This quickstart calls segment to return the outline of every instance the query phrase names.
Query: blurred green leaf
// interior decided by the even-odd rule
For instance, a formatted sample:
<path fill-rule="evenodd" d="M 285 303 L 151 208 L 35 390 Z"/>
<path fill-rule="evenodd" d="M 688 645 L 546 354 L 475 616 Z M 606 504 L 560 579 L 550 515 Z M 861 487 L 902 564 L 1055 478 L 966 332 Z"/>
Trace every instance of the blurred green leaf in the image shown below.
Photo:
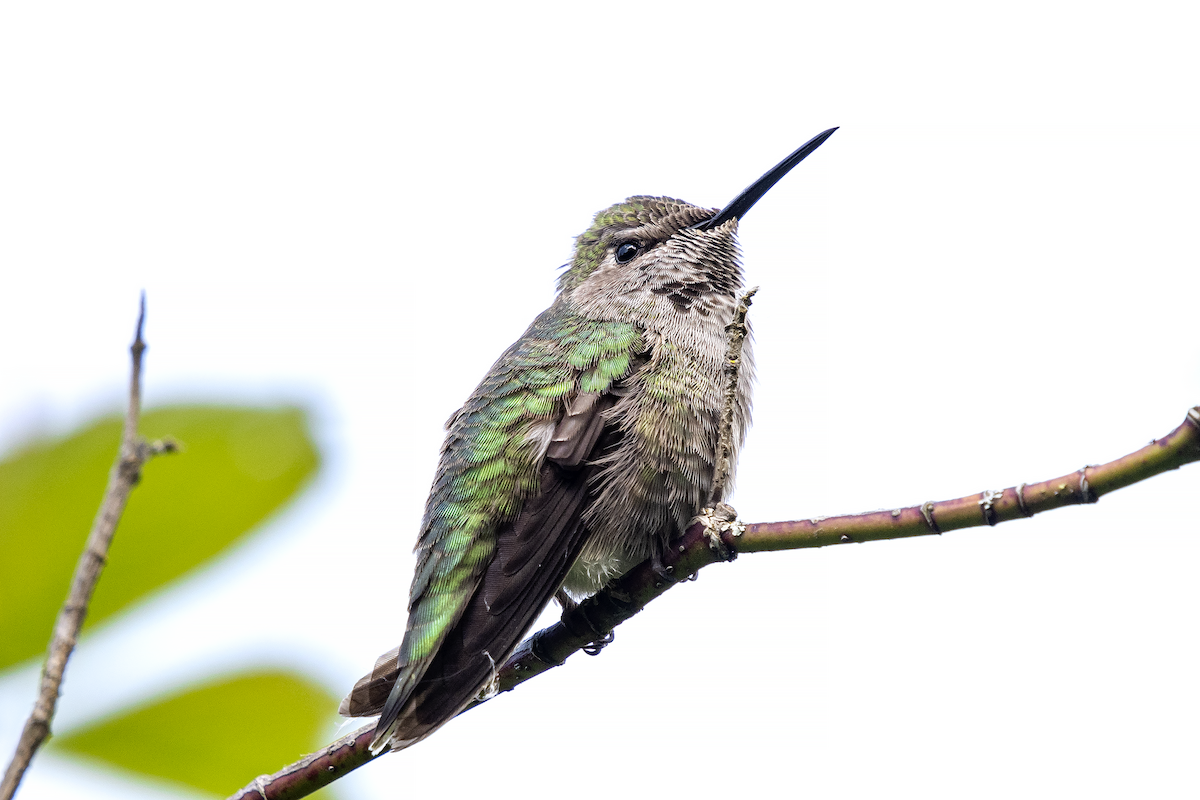
<path fill-rule="evenodd" d="M 157 457 L 144 467 L 142 482 L 132 493 L 87 617 L 90 627 L 227 548 L 297 493 L 318 468 L 319 456 L 309 434 L 305 413 L 296 407 L 262 408 L 179 406 L 151 410 L 142 415 L 141 434 L 150 440 L 170 434 L 185 446 L 182 453 Z M 0 462 L 0 664 L 1 668 L 45 652 L 56 613 L 65 599 L 73 570 L 81 553 L 119 447 L 122 419 L 113 415 L 64 438 L 34 443 Z"/>
<path fill-rule="evenodd" d="M 242 675 L 158 700 L 76 732 L 54 738 L 51 746 L 129 770 L 176 782 L 223 796 L 230 795 L 262 773 L 276 770 L 325 745 L 331 734 L 337 700 L 321 687 L 293 674 L 271 672 Z"/>

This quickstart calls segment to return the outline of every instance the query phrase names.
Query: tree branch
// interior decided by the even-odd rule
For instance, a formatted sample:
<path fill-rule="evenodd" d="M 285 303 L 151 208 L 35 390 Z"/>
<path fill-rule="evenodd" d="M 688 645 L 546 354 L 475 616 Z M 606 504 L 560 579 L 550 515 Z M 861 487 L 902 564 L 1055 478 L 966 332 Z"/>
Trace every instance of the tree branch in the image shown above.
<path fill-rule="evenodd" d="M 719 534 L 720 546 L 714 547 L 703 520 L 695 522 L 672 545 L 663 560 L 677 575 L 692 576 L 701 568 L 723 559 L 720 550 L 732 555 L 912 537 L 1015 520 L 1062 507 L 1096 502 L 1102 495 L 1200 460 L 1200 406 L 1190 409 L 1183 423 L 1169 434 L 1132 453 L 1102 465 L 1090 466 L 1057 478 L 949 500 L 861 514 L 785 522 L 746 524 L 743 533 L 736 526 Z M 675 584 L 661 580 L 647 560 L 563 616 L 559 622 L 528 637 L 499 670 L 497 695 L 564 663 L 568 657 L 634 615 Z M 260 777 L 229 800 L 289 800 L 305 796 L 375 758 L 368 749 L 375 725 L 368 725 L 273 775 Z M 481 699 L 466 708 L 464 712 L 486 701 Z"/>
<path fill-rule="evenodd" d="M 57 617 L 41 677 L 40 690 L 33 710 L 24 727 L 14 755 L 0 784 L 0 800 L 11 800 L 38 749 L 48 737 L 67 662 L 74 648 L 96 584 L 107 559 L 109 547 L 131 491 L 139 481 L 142 467 L 153 455 L 178 449 L 170 439 L 150 444 L 139 438 L 137 432 L 141 401 L 141 363 L 146 346 L 142 338 L 146 299 L 142 294 L 135 338 L 130 348 L 132 364 L 128 405 L 119 455 L 110 474 L 106 491 L 73 577 L 68 596 Z"/>

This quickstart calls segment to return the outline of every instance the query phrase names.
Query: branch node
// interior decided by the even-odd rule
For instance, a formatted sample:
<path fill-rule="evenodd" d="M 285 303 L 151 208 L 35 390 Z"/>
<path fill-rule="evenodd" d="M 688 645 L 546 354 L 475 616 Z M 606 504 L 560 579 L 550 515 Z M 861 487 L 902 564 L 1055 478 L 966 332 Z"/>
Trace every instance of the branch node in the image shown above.
<path fill-rule="evenodd" d="M 999 491 L 986 490 L 981 493 L 981 498 L 978 502 L 981 509 L 984 522 L 990 526 L 995 526 L 998 520 L 994 506 L 997 501 L 1003 497 L 1003 490 Z"/>
<path fill-rule="evenodd" d="M 1024 495 L 1024 490 L 1027 484 L 1023 482 L 1016 486 L 1015 490 L 1019 511 L 1026 517 L 1032 517 L 1034 514 L 1029 509 L 1026 503 Z"/>
<path fill-rule="evenodd" d="M 933 515 L 934 505 L 934 501 L 927 501 L 920 506 L 920 509 L 927 525 L 934 534 L 940 535 L 942 532 Z"/>
<path fill-rule="evenodd" d="M 146 447 L 147 457 L 152 457 L 163 454 L 170 454 L 179 452 L 183 449 L 181 444 L 173 438 L 168 436 L 150 443 Z"/>
<path fill-rule="evenodd" d="M 140 471 L 145 459 L 145 443 L 138 440 L 130 453 L 125 453 L 121 456 L 118 469 L 122 478 L 136 484 L 140 478 Z"/>
<path fill-rule="evenodd" d="M 1093 465 L 1086 465 L 1078 471 L 1080 476 L 1079 489 L 1082 496 L 1081 502 L 1085 504 L 1089 504 L 1098 502 L 1099 497 L 1092 491 L 1085 472 Z"/>

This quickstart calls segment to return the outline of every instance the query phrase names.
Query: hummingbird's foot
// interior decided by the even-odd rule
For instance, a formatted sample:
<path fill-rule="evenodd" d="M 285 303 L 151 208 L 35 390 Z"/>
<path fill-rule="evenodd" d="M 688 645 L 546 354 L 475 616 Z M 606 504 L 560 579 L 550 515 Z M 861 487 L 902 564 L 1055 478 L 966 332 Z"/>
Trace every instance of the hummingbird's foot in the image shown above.
<path fill-rule="evenodd" d="M 663 560 L 663 554 L 656 548 L 651 557 L 651 569 L 656 577 L 656 588 L 665 584 L 674 584 L 688 579 L 686 576 L 682 579 L 676 577 L 674 567 L 666 565 Z"/>
<path fill-rule="evenodd" d="M 583 652 L 591 656 L 597 655 L 615 639 L 615 633 L 611 630 L 605 631 L 596 626 L 588 616 L 585 608 L 568 596 L 565 591 L 561 590 L 555 596 L 564 609 L 561 619 L 562 624 L 572 633 L 579 636 L 592 635 L 597 637 L 581 648 Z M 580 622 L 586 629 L 581 631 Z"/>
<path fill-rule="evenodd" d="M 723 540 L 723 534 L 728 533 L 735 538 L 742 535 L 745 531 L 745 525 L 738 520 L 736 509 L 724 503 L 718 503 L 713 507 L 707 507 L 692 521 L 701 523 L 704 527 L 707 540 L 711 549 L 724 561 L 733 561 L 738 554 Z"/>
<path fill-rule="evenodd" d="M 601 651 L 615 640 L 615 631 L 610 631 L 602 637 L 586 645 L 581 648 L 584 653 L 590 656 L 594 656 L 599 655 Z"/>

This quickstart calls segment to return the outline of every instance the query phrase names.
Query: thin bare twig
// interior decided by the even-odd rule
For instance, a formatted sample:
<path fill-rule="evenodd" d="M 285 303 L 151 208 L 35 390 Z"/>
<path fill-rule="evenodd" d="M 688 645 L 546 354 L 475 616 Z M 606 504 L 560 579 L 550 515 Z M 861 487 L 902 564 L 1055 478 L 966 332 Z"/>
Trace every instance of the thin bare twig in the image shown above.
<path fill-rule="evenodd" d="M 1171 433 L 1128 455 L 1102 465 L 1088 467 L 1051 480 L 910 507 L 852 515 L 787 522 L 747 524 L 742 534 L 737 527 L 720 535 L 724 546 L 735 554 L 794 549 L 936 534 L 955 529 L 996 524 L 1071 505 L 1094 503 L 1105 494 L 1200 460 L 1200 406 L 1190 409 L 1183 423 Z M 608 632 L 643 609 L 646 604 L 673 587 L 646 561 L 563 615 L 562 620 L 526 639 L 498 672 L 498 695 L 565 662 L 568 657 L 592 642 L 598 632 Z M 230 800 L 260 800 L 304 797 L 373 759 L 368 749 L 375 725 L 368 725 L 273 775 L 262 775 Z M 663 560 L 677 575 L 692 576 L 701 568 L 725 559 L 712 546 L 703 522 L 695 522 L 672 545 Z"/>
<path fill-rule="evenodd" d="M 289 800 L 307 796 L 360 766 L 391 751 L 385 750 L 377 754 L 372 754 L 369 748 L 375 733 L 375 722 L 358 729 L 272 775 L 261 775 L 228 800 Z"/>
<path fill-rule="evenodd" d="M 130 349 L 132 360 L 129 399 L 119 454 L 110 475 L 106 491 L 83 552 L 77 565 L 68 596 L 57 618 L 41 678 L 40 691 L 33 710 L 24 727 L 14 755 L 0 784 L 0 800 L 11 800 L 38 749 L 48 737 L 67 662 L 73 650 L 93 592 L 107 558 L 108 549 L 132 488 L 138 483 L 143 464 L 156 453 L 174 451 L 176 446 L 171 440 L 149 444 L 139 438 L 137 432 L 141 401 L 140 390 L 142 356 L 146 347 L 142 337 L 146 298 L 142 295 L 135 337 Z"/>

